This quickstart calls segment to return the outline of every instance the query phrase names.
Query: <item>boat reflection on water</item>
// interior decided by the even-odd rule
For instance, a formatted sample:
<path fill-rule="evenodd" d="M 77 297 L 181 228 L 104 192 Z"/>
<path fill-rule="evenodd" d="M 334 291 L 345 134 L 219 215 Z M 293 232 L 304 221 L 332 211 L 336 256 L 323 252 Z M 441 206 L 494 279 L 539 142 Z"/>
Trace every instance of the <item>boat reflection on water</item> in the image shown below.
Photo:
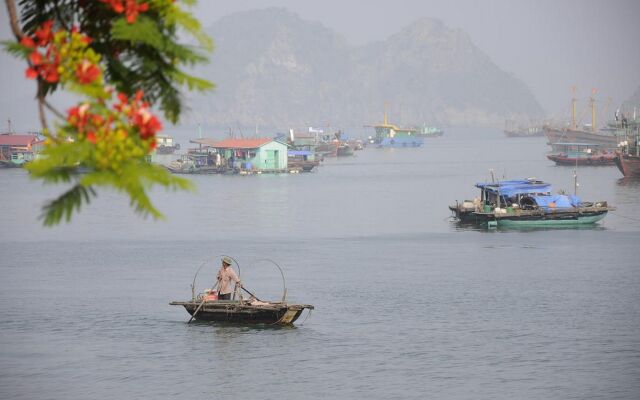
<path fill-rule="evenodd" d="M 619 186 L 634 187 L 640 187 L 640 177 L 624 177 L 617 180 L 617 185 Z"/>
<path fill-rule="evenodd" d="M 452 218 L 452 230 L 455 232 L 467 232 L 471 231 L 484 232 L 507 233 L 519 232 L 526 233 L 531 232 L 558 231 L 569 230 L 573 231 L 577 230 L 586 231 L 606 231 L 607 227 L 601 224 L 586 224 L 564 225 L 529 226 L 523 225 L 502 226 L 500 225 L 491 229 L 487 229 L 487 225 L 459 221 Z"/>

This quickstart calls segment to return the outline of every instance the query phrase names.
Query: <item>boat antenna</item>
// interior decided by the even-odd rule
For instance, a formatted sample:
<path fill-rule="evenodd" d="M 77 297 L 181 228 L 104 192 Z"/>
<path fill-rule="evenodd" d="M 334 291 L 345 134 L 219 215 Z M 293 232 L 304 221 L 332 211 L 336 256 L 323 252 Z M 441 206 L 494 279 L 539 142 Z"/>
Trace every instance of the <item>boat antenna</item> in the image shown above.
<path fill-rule="evenodd" d="M 192 300 L 195 301 L 195 285 L 196 279 L 200 271 L 207 261 L 205 260 L 200 266 L 197 270 L 192 283 L 191 285 L 192 293 Z"/>
<path fill-rule="evenodd" d="M 284 275 L 282 268 L 274 261 L 270 259 L 259 259 L 261 260 L 256 260 L 256 262 L 262 261 L 266 261 L 271 263 L 275 265 L 277 267 L 281 274 L 283 285 L 283 291 L 282 302 L 284 303 L 286 300 L 287 291 L 285 278 Z"/>
<path fill-rule="evenodd" d="M 577 189 L 579 185 L 578 181 L 577 168 L 577 166 L 575 170 L 574 168 L 574 195 L 577 196 Z"/>
<path fill-rule="evenodd" d="M 201 139 L 202 139 L 202 129 L 201 124 L 198 124 L 198 138 Z"/>
<path fill-rule="evenodd" d="M 494 170 L 493 169 L 489 169 L 490 175 L 491 173 L 492 183 L 496 183 L 495 182 Z"/>

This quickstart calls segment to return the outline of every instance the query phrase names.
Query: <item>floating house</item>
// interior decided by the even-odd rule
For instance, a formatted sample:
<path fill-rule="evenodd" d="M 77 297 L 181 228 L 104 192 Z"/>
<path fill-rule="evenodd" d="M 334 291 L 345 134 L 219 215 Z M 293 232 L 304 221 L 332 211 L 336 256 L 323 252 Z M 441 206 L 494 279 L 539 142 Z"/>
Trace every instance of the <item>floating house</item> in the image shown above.
<path fill-rule="evenodd" d="M 220 154 L 220 163 L 236 171 L 273 172 L 288 172 L 287 152 L 288 145 L 269 138 L 260 138 L 244 139 L 230 138 L 217 141 L 212 139 L 204 138 L 202 139 L 195 139 L 190 142 L 214 149 L 215 153 Z"/>
<path fill-rule="evenodd" d="M 33 159 L 33 145 L 40 140 L 37 135 L 29 134 L 0 134 L 0 166 L 9 167 L 18 167 Z"/>

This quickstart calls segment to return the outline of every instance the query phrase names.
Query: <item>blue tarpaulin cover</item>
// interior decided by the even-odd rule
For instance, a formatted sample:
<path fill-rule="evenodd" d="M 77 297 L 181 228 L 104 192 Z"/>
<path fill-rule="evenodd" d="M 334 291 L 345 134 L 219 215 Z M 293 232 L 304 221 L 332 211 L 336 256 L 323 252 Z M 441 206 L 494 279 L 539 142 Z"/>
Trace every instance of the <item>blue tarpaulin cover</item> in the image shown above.
<path fill-rule="evenodd" d="M 571 195 L 572 196 L 564 195 L 553 195 L 551 196 L 533 196 L 533 198 L 536 202 L 540 208 L 569 208 L 576 207 L 580 204 L 580 200 L 577 196 Z"/>
<path fill-rule="evenodd" d="M 304 150 L 290 150 L 286 153 L 290 156 L 306 156 L 314 154 L 310 151 Z"/>
<path fill-rule="evenodd" d="M 526 180 L 507 180 L 507 181 L 476 183 L 476 187 L 498 194 L 499 191 L 500 196 L 504 196 L 511 197 L 520 194 L 525 194 L 546 193 L 551 191 L 551 185 L 540 181 Z"/>

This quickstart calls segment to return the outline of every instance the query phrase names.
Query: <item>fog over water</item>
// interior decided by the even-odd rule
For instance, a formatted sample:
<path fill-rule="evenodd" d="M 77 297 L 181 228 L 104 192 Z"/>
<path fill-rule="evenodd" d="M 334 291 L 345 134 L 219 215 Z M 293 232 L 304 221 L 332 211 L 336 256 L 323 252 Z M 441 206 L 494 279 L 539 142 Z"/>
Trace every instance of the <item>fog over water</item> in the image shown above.
<path fill-rule="evenodd" d="M 441 20 L 450 28 L 458 28 L 467 33 L 472 41 L 501 68 L 523 81 L 531 90 L 548 115 L 557 118 L 568 116 L 572 85 L 577 86 L 580 100 L 585 100 L 594 88 L 598 89 L 601 110 L 611 97 L 609 113 L 633 94 L 640 84 L 640 53 L 634 50 L 639 47 L 640 29 L 637 18 L 640 13 L 640 3 L 633 0 L 619 0 L 604 2 L 593 0 L 543 1 L 518 1 L 496 0 L 478 2 L 469 0 L 448 2 L 436 1 L 398 0 L 392 4 L 359 0 L 346 2 L 331 0 L 318 3 L 289 0 L 252 0 L 240 2 L 215 2 L 201 1 L 195 12 L 205 28 L 229 13 L 272 7 L 282 7 L 295 13 L 305 20 L 316 21 L 344 36 L 350 43 L 359 45 L 385 39 L 423 16 Z M 6 130 L 6 118 L 12 118 L 16 130 L 37 130 L 36 105 L 33 101 L 34 84 L 23 79 L 24 65 L 2 52 L 0 56 L 0 87 L 12 95 L 0 98 L 1 128 Z M 6 7 L 0 7 L 0 37 L 10 38 Z"/>
<path fill-rule="evenodd" d="M 0 399 L 32 400 L 153 399 L 426 399 L 640 399 L 640 264 L 638 260 L 640 180 L 623 178 L 616 167 L 560 167 L 545 158 L 549 148 L 544 137 L 506 138 L 500 126 L 446 126 L 444 136 L 425 139 L 424 147 L 392 149 L 369 147 L 351 157 L 327 158 L 311 174 L 189 175 L 197 190 L 177 193 L 153 189 L 150 198 L 167 219 L 155 221 L 136 216 L 124 195 L 104 190 L 69 223 L 44 229 L 37 217 L 43 204 L 63 192 L 64 186 L 43 185 L 19 167 L 0 170 Z M 573 86 L 577 86 L 582 100 L 596 87 L 600 101 L 611 97 L 611 110 L 640 87 L 640 2 L 631 0 L 601 1 L 344 1 L 251 0 L 240 2 L 200 1 L 195 13 L 206 28 L 236 12 L 279 7 L 335 31 L 354 47 L 385 40 L 420 18 L 434 18 L 462 32 L 502 70 L 526 84 L 548 116 L 566 116 Z M 577 193 L 584 201 L 606 201 L 615 208 L 600 223 L 578 228 L 534 229 L 492 229 L 464 226 L 452 221 L 449 205 L 479 196 L 474 183 L 491 180 L 491 171 L 499 179 L 537 178 L 553 184 L 554 192 Z M 284 271 L 288 301 L 316 306 L 292 327 L 189 323 L 187 311 L 168 302 L 190 300 L 195 271 L 203 267 L 195 282 L 197 292 L 212 286 L 222 253 L 236 257 L 243 284 L 263 300 L 280 300 L 283 290 L 281 275 L 267 259 L 275 260 Z M 33 82 L 23 79 L 25 65 L 0 51 L 0 132 L 10 117 L 15 131 L 39 130 Z M 173 136 L 185 152 L 199 132 L 195 126 L 166 124 L 164 132 Z M 368 120 L 352 127 L 335 124 L 353 138 L 375 134 Z M 223 137 L 230 127 L 212 123 L 201 126 L 204 137 Z M 256 128 L 260 137 L 289 131 L 286 120 L 281 126 Z M 0 7 L 0 37 L 10 39 L 5 6 Z M 232 129 L 238 137 L 255 135 L 245 120 Z M 52 99 L 61 110 L 70 102 L 66 95 Z M 169 164 L 178 154 L 158 157 L 160 163 Z"/>
<path fill-rule="evenodd" d="M 37 208 L 61 188 L 40 186 L 19 169 L 0 171 L 0 201 L 6 210 L 0 216 L 0 334 L 0 397 L 13 399 L 202 398 L 215 394 L 216 398 L 317 398 L 559 399 L 574 398 L 637 399 L 640 392 L 640 273 L 636 249 L 640 233 L 640 221 L 635 212 L 640 194 L 640 182 L 622 179 L 615 167 L 579 167 L 580 194 L 586 200 L 607 200 L 618 209 L 595 226 L 579 229 L 488 230 L 460 227 L 449 220 L 448 204 L 477 195 L 473 183 L 490 179 L 490 167 L 499 177 L 516 178 L 534 175 L 570 192 L 573 188 L 573 167 L 557 167 L 545 158 L 545 138 L 506 139 L 500 130 L 452 130 L 416 149 L 367 149 L 350 158 L 326 160 L 315 173 L 294 175 L 230 176 L 210 175 L 194 176 L 197 194 L 154 192 L 153 200 L 169 219 L 165 222 L 142 221 L 129 210 L 124 197 L 105 191 L 71 223 L 43 230 L 36 219 Z M 196 283 L 198 291 L 212 284 L 218 254 L 232 254 L 240 261 L 243 284 L 262 299 L 279 299 L 283 291 L 280 276 L 274 266 L 259 259 L 272 258 L 283 267 L 290 301 L 315 304 L 316 309 L 291 329 L 242 327 L 200 323 L 186 325 L 189 314 L 167 302 L 191 298 L 190 282 L 199 266 L 206 264 Z"/>

